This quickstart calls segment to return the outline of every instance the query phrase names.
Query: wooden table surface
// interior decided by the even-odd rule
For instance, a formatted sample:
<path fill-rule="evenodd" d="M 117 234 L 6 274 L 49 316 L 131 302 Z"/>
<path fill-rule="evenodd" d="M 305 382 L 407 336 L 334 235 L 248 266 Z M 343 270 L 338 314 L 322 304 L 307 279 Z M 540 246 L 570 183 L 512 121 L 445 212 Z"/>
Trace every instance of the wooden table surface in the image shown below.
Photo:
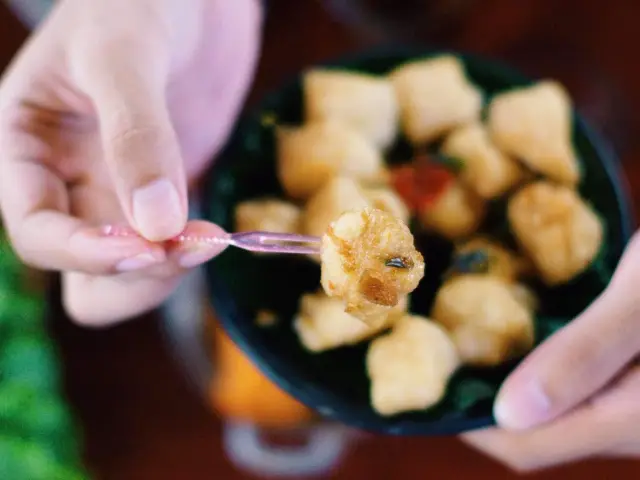
<path fill-rule="evenodd" d="M 162 344 L 156 317 L 151 316 L 105 331 L 84 330 L 70 324 L 62 314 L 55 314 L 51 328 L 61 347 L 69 395 L 85 430 L 87 463 L 100 480 L 191 480 L 252 478 L 234 469 L 221 453 L 220 424 L 188 386 Z M 611 139 L 622 158 L 636 207 L 640 204 L 640 143 L 637 136 L 640 105 L 640 67 L 637 57 L 636 19 L 640 17 L 640 2 L 633 0 L 585 1 L 577 0 L 485 0 L 476 2 L 456 25 L 434 32 L 423 28 L 417 38 L 424 43 L 493 55 L 517 65 L 529 73 L 558 78 L 568 86 L 582 109 Z M 264 52 L 251 99 L 256 98 L 302 67 L 385 39 L 369 31 L 347 27 L 324 12 L 318 0 L 271 0 L 270 14 L 265 29 Z M 356 446 L 331 478 L 353 480 L 447 478 L 507 479 L 519 477 L 461 444 L 456 438 L 420 439 L 374 438 Z M 640 463 L 628 461 L 591 461 L 530 476 L 542 479 L 621 479 L 640 478 Z M 5 8 L 0 5 L 0 70 L 5 66 L 27 34 Z M 428 25 L 429 17 L 413 16 Z"/>

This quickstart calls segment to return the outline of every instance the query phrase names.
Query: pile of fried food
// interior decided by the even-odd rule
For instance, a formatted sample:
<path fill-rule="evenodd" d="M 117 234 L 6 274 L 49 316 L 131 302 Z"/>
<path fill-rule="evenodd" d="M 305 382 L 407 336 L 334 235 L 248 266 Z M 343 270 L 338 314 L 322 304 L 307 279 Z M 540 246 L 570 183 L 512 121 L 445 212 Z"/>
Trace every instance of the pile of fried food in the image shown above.
<path fill-rule="evenodd" d="M 322 236 L 320 259 L 322 288 L 302 296 L 293 326 L 303 346 L 314 353 L 370 341 L 366 361 L 373 409 L 385 416 L 432 407 L 443 398 L 450 378 L 461 366 L 492 367 L 522 356 L 533 347 L 537 298 L 525 282 L 535 277 L 551 287 L 567 283 L 586 270 L 598 255 L 603 241 L 603 221 L 578 193 L 582 172 L 572 145 L 572 104 L 564 88 L 553 80 L 496 94 L 486 102 L 480 89 L 468 79 L 463 63 L 455 56 L 447 55 L 404 63 L 385 77 L 333 69 L 312 69 L 304 75 L 304 124 L 297 126 L 277 126 L 278 175 L 288 199 L 264 198 L 245 201 L 236 210 L 237 231 L 261 230 Z M 429 264 L 429 252 L 418 252 L 409 225 L 410 219 L 416 219 L 421 228 L 454 243 L 452 266 L 443 280 L 428 318 L 410 313 L 410 293 L 415 290 Z M 481 232 L 489 203 L 501 199 L 506 202 L 506 218 L 518 248 L 510 248 Z M 387 154 L 402 133 L 417 153 L 412 161 L 395 168 L 387 163 Z"/>

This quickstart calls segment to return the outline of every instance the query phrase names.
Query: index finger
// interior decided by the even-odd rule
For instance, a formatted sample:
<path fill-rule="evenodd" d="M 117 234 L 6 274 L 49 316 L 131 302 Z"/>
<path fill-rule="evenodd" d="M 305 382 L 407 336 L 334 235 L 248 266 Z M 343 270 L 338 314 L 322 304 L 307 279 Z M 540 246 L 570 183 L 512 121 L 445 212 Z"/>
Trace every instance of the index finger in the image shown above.
<path fill-rule="evenodd" d="M 19 98 L 9 100 L 5 97 L 0 104 L 0 204 L 6 230 L 18 255 L 27 263 L 38 268 L 50 270 L 69 270 L 103 274 L 114 272 L 122 261 L 142 255 L 149 255 L 154 258 L 164 255 L 162 251 L 140 238 L 123 238 L 104 235 L 101 227 L 88 224 L 69 214 L 69 200 L 65 178 L 56 169 L 57 154 L 62 153 L 55 148 L 54 137 L 62 126 L 46 120 L 49 115 L 64 118 L 67 113 L 52 111 Z"/>

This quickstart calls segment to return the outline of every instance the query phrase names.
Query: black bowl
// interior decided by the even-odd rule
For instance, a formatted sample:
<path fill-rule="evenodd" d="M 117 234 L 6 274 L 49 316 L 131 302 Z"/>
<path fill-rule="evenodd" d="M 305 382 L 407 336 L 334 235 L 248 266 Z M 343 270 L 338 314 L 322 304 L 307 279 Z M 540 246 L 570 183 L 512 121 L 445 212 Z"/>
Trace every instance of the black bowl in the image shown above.
<path fill-rule="evenodd" d="M 308 259 L 288 256 L 262 257 L 237 249 L 229 249 L 205 267 L 210 300 L 228 334 L 270 379 L 299 400 L 325 416 L 363 430 L 400 435 L 422 435 L 453 434 L 493 424 L 492 403 L 500 384 L 515 365 L 492 369 L 463 369 L 452 379 L 445 400 L 428 410 L 385 418 L 377 414 L 370 406 L 368 381 L 364 363 L 367 344 L 312 355 L 302 347 L 292 328 L 292 320 L 300 295 L 317 289 L 319 285 L 319 267 Z M 575 114 L 574 143 L 586 175 L 580 190 L 606 221 L 606 243 L 594 267 L 567 286 L 553 290 L 538 289 L 542 299 L 542 309 L 536 321 L 538 343 L 569 321 L 602 292 L 619 260 L 632 231 L 632 216 L 612 149 Z M 207 219 L 230 231 L 234 230 L 233 211 L 239 201 L 269 195 L 284 196 L 276 176 L 273 128 L 263 119 L 269 115 L 284 123 L 298 123 L 303 119 L 301 77 L 297 78 L 266 97 L 256 111 L 243 118 L 205 184 L 204 212 Z M 464 62 L 469 76 L 485 93 L 487 97 L 508 89 L 529 84 L 533 81 L 495 62 L 475 56 L 453 52 L 438 52 L 400 48 L 366 53 L 329 63 L 324 66 L 382 74 L 406 61 L 446 53 L 454 53 Z M 446 260 L 440 265 L 432 261 L 435 255 L 428 255 L 429 268 L 423 281 L 413 295 L 411 310 L 426 316 L 449 254 L 446 244 L 427 237 L 429 251 Z M 253 319 L 259 309 L 267 309 L 276 313 L 279 320 L 276 326 L 268 328 L 258 326 Z"/>

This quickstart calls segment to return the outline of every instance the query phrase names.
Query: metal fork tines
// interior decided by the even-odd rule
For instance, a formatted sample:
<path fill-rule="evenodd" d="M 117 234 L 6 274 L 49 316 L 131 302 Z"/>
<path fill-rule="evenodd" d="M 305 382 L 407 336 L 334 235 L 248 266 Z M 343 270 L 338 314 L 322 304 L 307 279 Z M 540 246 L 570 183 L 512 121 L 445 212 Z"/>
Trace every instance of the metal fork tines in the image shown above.
<path fill-rule="evenodd" d="M 255 252 L 293 254 L 320 254 L 321 237 L 296 234 L 254 231 L 252 232 L 242 232 L 232 234 L 229 239 L 229 244 L 239 248 Z"/>

